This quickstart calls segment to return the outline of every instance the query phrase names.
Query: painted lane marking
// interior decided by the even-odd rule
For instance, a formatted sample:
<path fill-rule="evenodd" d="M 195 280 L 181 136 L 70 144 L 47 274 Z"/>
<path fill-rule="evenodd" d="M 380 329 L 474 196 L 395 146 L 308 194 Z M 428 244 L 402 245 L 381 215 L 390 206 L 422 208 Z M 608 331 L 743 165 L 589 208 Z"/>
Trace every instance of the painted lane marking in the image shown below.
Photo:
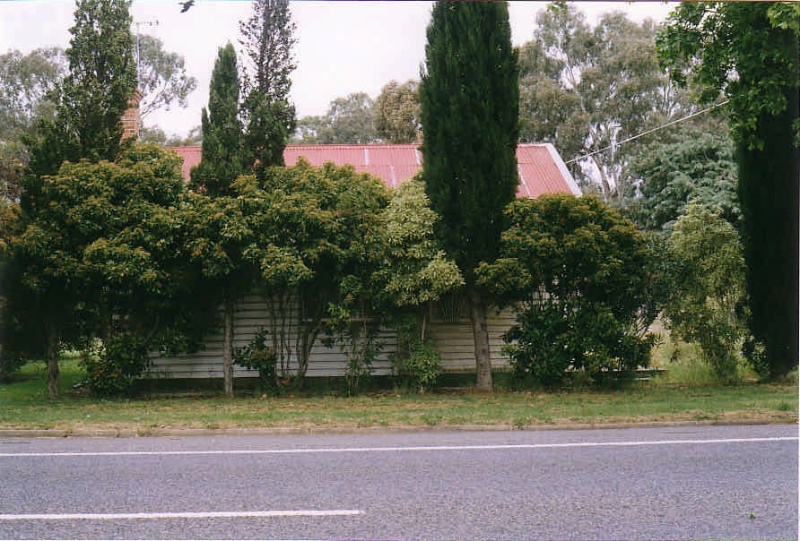
<path fill-rule="evenodd" d="M 358 453 L 458 451 L 559 449 L 566 448 L 631 447 L 677 445 L 704 445 L 783 442 L 799 440 L 797 436 L 781 437 L 708 439 L 663 440 L 645 441 L 581 442 L 561 443 L 478 445 L 444 446 L 365 447 L 335 448 L 262 449 L 203 450 L 191 451 L 123 451 L 16 453 L 0 453 L 0 458 L 95 457 L 107 456 L 112 457 L 145 456 L 203 456 L 226 455 L 276 455 Z"/>
<path fill-rule="evenodd" d="M 0 521 L 47 521 L 70 520 L 137 520 L 160 519 L 248 518 L 308 517 L 328 517 L 361 515 L 364 511 L 358 510 L 295 510 L 293 511 L 259 511 L 227 512 L 188 512 L 166 513 L 123 513 L 87 514 L 0 514 Z"/>

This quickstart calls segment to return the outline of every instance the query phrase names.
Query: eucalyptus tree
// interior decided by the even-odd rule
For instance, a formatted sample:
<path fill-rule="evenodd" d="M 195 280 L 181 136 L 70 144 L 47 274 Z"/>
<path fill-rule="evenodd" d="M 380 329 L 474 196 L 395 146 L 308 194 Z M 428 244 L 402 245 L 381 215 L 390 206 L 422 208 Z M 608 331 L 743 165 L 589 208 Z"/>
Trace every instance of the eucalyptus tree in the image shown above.
<path fill-rule="evenodd" d="M 288 0 L 253 0 L 251 18 L 240 22 L 241 44 L 249 61 L 244 66 L 244 86 L 243 107 L 246 135 L 246 146 L 252 153 L 251 164 L 260 170 L 273 165 L 284 165 L 283 151 L 296 126 L 296 114 L 294 105 L 288 100 L 291 87 L 291 74 L 296 67 L 291 50 L 297 41 L 294 35 L 296 26 L 292 21 Z"/>
<path fill-rule="evenodd" d="M 376 129 L 375 102 L 365 92 L 357 92 L 331 101 L 325 115 L 304 117 L 298 121 L 297 130 L 299 136 L 297 140 L 303 143 L 326 144 L 367 144 L 376 142 L 378 138 Z"/>
<path fill-rule="evenodd" d="M 800 92 L 800 55 L 797 50 L 800 31 L 800 6 L 788 3 L 729 3 L 700 2 L 681 4 L 670 15 L 658 40 L 660 56 L 678 82 L 691 84 L 700 91 L 700 98 L 708 102 L 722 92 L 727 98 L 731 131 L 737 145 L 738 187 L 743 219 L 742 233 L 751 316 L 749 327 L 755 339 L 748 347 L 751 357 L 763 357 L 769 377 L 781 377 L 798 366 L 799 295 L 798 288 L 798 208 L 800 197 L 800 151 L 798 147 Z"/>
<path fill-rule="evenodd" d="M 163 42 L 158 37 L 143 35 L 137 38 L 138 55 L 139 59 L 138 72 L 138 86 L 142 93 L 142 99 L 140 103 L 140 116 L 144 119 L 157 110 L 169 110 L 175 102 L 182 108 L 188 107 L 187 97 L 196 89 L 197 79 L 187 73 L 184 57 L 176 53 L 164 50 Z"/>
<path fill-rule="evenodd" d="M 48 96 L 66 72 L 66 58 L 61 48 L 40 48 L 24 54 L 17 50 L 12 50 L 0 55 L 0 120 L 0 141 L 3 147 L 20 143 L 22 135 L 32 132 L 38 119 L 43 116 L 48 117 L 52 114 L 53 105 Z"/>
<path fill-rule="evenodd" d="M 492 261 L 497 255 L 503 224 L 503 208 L 514 199 L 518 183 L 516 149 L 518 137 L 519 95 L 517 53 L 512 47 L 507 3 L 503 2 L 438 2 L 433 6 L 431 22 L 427 30 L 426 58 L 420 88 L 421 120 L 424 136 L 422 151 L 424 156 L 423 175 L 431 207 L 442 217 L 436 229 L 448 256 L 455 261 L 464 278 L 474 338 L 478 389 L 492 389 L 491 363 L 486 319 L 487 295 L 476 285 L 475 270 L 480 261 Z"/>
<path fill-rule="evenodd" d="M 636 24 L 619 11 L 602 15 L 593 28 L 574 4 L 553 2 L 537 15 L 534 39 L 520 47 L 520 140 L 530 142 L 551 141 L 567 161 L 574 175 L 586 185 L 597 183 L 604 200 L 621 202 L 629 188 L 628 159 L 646 137 L 620 145 L 619 143 L 694 110 L 688 98 L 674 86 L 658 64 L 655 52 L 655 25 L 651 19 Z"/>
<path fill-rule="evenodd" d="M 392 143 L 414 143 L 418 138 L 420 126 L 420 109 L 418 88 L 419 82 L 411 80 L 401 84 L 393 80 L 385 85 L 376 99 L 374 106 L 375 128 L 378 136 L 382 141 Z"/>

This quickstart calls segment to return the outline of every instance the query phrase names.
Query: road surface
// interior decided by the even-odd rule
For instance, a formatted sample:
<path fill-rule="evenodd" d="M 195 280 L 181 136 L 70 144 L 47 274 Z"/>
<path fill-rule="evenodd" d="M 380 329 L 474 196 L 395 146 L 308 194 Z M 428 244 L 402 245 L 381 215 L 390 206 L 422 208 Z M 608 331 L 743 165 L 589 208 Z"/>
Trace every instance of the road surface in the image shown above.
<path fill-rule="evenodd" d="M 685 427 L 578 431 L 424 432 L 341 435 L 99 439 L 0 439 L 0 538 L 31 539 L 95 538 L 114 539 L 420 539 L 798 539 L 798 426 Z"/>

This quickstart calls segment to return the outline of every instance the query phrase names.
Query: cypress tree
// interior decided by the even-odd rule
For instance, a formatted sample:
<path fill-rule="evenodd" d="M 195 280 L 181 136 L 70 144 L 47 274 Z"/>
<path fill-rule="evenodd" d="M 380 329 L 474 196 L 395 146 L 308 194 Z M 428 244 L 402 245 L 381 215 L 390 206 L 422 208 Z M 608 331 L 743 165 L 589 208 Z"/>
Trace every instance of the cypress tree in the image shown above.
<path fill-rule="evenodd" d="M 426 62 L 420 86 L 421 121 L 423 132 L 423 174 L 432 207 L 441 217 L 437 231 L 449 256 L 455 260 L 465 279 L 474 338 L 478 389 L 489 390 L 492 386 L 486 315 L 486 294 L 475 286 L 475 269 L 480 261 L 493 261 L 497 256 L 503 223 L 503 209 L 514 199 L 518 183 L 516 152 L 518 136 L 518 104 L 519 100 L 517 56 L 512 46 L 507 2 L 445 2 L 435 3 L 427 31 Z"/>
<path fill-rule="evenodd" d="M 136 88 L 136 68 L 133 50 L 133 39 L 130 29 L 132 18 L 129 11 L 131 0 L 78 0 L 75 15 L 75 25 L 69 30 L 72 37 L 66 55 L 69 62 L 69 72 L 55 92 L 56 118 L 40 128 L 41 139 L 31 144 L 30 171 L 35 174 L 54 174 L 65 160 L 75 162 L 81 159 L 88 159 L 93 162 L 116 159 L 120 151 L 123 129 L 121 119 Z"/>
<path fill-rule="evenodd" d="M 244 136 L 240 119 L 240 87 L 236 51 L 229 42 L 225 47 L 219 49 L 210 84 L 208 109 L 202 109 L 202 158 L 200 164 L 191 170 L 192 187 L 208 196 L 198 198 L 195 209 L 201 216 L 202 225 L 197 232 L 198 237 L 207 236 L 209 243 L 215 245 L 218 249 L 200 259 L 204 274 L 210 281 L 209 289 L 220 294 L 223 311 L 223 344 L 222 367 L 225 394 L 233 397 L 233 364 L 234 318 L 236 301 L 252 282 L 250 267 L 242 262 L 242 250 L 248 239 L 239 236 L 244 229 L 232 184 L 247 169 L 244 158 Z"/>
<path fill-rule="evenodd" d="M 236 53 L 232 44 L 228 43 L 225 47 L 219 49 L 218 56 L 213 69 L 210 85 L 208 109 L 203 108 L 201 117 L 202 141 L 202 158 L 200 164 L 191 170 L 192 188 L 204 190 L 210 196 L 230 195 L 230 187 L 237 177 L 244 172 L 242 127 L 239 117 L 239 101 L 240 89 Z"/>
<path fill-rule="evenodd" d="M 296 68 L 292 56 L 292 48 L 296 41 L 293 35 L 296 25 L 292 22 L 288 0 L 254 0 L 252 15 L 248 20 L 240 22 L 241 43 L 250 61 L 246 71 L 245 82 L 244 112 L 246 125 L 246 147 L 251 154 L 250 160 L 257 172 L 274 165 L 284 165 L 283 151 L 296 126 L 296 114 L 294 105 L 290 103 L 288 98 L 291 87 L 290 73 Z"/>
<path fill-rule="evenodd" d="M 746 276 L 750 310 L 750 330 L 755 340 L 764 346 L 762 365 L 757 367 L 771 379 L 781 378 L 798 366 L 798 333 L 800 329 L 798 282 L 798 262 L 800 258 L 798 230 L 798 205 L 800 201 L 800 155 L 793 127 L 800 116 L 800 93 L 797 86 L 787 86 L 783 89 L 787 105 L 783 111 L 775 115 L 765 112 L 760 114 L 752 134 L 762 144 L 754 145 L 744 137 L 738 142 L 739 190 L 743 220 L 742 237 L 748 271 Z M 798 54 L 798 36 L 790 31 L 771 29 L 782 37 L 778 41 L 787 49 L 786 57 L 799 59 L 794 67 L 800 81 L 800 58 Z M 762 24 L 769 24 L 765 17 Z"/>

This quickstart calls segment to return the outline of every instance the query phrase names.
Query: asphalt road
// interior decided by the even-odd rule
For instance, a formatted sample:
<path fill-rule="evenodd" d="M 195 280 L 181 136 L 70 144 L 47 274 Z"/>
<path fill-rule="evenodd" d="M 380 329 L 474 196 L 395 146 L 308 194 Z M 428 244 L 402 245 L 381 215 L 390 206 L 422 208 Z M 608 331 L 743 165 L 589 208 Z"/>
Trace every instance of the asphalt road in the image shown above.
<path fill-rule="evenodd" d="M 798 539 L 798 426 L 730 426 L 611 430 L 504 432 L 432 432 L 341 435 L 99 439 L 0 439 L 0 538 L 305 539 Z"/>

